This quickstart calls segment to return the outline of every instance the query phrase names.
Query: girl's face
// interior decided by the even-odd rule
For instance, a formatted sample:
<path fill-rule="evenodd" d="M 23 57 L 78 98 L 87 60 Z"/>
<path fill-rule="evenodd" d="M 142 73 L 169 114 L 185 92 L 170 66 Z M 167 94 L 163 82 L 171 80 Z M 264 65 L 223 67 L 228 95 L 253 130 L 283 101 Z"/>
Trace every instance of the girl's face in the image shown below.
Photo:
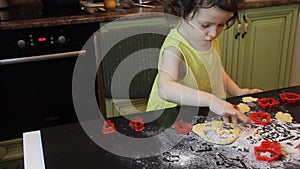
<path fill-rule="evenodd" d="M 198 41 L 199 43 L 203 42 L 204 43 L 209 43 L 214 39 L 221 33 L 223 29 L 230 17 L 233 13 L 232 12 L 228 12 L 221 9 L 216 6 L 214 6 L 210 8 L 200 8 L 197 12 L 193 18 L 187 21 L 192 28 L 192 30 L 190 33 L 191 37 L 193 37 L 193 40 Z"/>

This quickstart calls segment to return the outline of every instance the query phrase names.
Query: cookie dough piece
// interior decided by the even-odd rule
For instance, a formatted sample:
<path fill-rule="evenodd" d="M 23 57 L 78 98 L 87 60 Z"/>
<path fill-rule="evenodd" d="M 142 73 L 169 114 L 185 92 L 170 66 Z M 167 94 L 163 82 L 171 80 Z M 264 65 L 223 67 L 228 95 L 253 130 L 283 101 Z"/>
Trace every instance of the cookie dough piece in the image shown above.
<path fill-rule="evenodd" d="M 241 131 L 241 129 L 239 128 L 234 128 L 233 124 L 228 122 L 220 121 L 214 121 L 210 122 L 193 125 L 192 131 L 198 135 L 206 141 L 210 143 L 223 145 L 232 143 L 238 138 Z"/>
<path fill-rule="evenodd" d="M 251 109 L 248 105 L 243 103 L 240 103 L 236 106 L 238 106 L 240 112 L 243 113 L 249 112 Z"/>
<path fill-rule="evenodd" d="M 293 118 L 291 115 L 292 114 L 280 112 L 277 112 L 275 116 L 276 119 L 283 122 L 292 122 Z"/>
<path fill-rule="evenodd" d="M 250 97 L 244 97 L 242 98 L 243 102 L 247 103 L 250 102 L 255 102 L 259 99 L 258 98 Z"/>

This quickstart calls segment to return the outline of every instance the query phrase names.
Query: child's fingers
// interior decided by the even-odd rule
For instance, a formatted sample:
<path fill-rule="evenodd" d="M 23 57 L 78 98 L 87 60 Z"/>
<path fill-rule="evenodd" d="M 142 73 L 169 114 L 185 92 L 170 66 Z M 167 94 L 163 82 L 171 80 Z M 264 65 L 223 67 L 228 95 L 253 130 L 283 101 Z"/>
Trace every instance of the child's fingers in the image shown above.
<path fill-rule="evenodd" d="M 221 116 L 223 117 L 223 121 L 228 122 L 229 122 L 229 117 L 227 116 Z"/>
<path fill-rule="evenodd" d="M 232 116 L 231 119 L 234 126 L 234 127 L 238 127 L 238 120 L 237 116 Z"/>
<path fill-rule="evenodd" d="M 243 113 L 242 113 L 238 111 L 237 111 L 236 115 L 238 119 L 239 119 L 245 123 L 249 123 L 250 122 L 250 118 Z"/>

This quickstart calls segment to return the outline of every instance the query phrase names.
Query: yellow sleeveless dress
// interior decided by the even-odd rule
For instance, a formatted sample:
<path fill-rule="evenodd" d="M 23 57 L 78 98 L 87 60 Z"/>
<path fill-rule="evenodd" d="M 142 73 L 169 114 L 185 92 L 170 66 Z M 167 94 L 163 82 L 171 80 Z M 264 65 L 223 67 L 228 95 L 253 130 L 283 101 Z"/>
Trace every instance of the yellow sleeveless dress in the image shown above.
<path fill-rule="evenodd" d="M 178 83 L 188 86 L 192 88 L 211 93 L 221 98 L 226 98 L 226 93 L 224 89 L 224 81 L 223 79 L 224 75 L 222 72 L 222 65 L 218 53 L 213 44 L 208 51 L 201 52 L 193 48 L 184 38 L 177 30 L 177 28 L 173 28 L 170 32 L 166 38 L 160 52 L 159 60 L 158 65 L 158 74 L 156 77 L 152 88 L 147 106 L 147 111 L 158 110 L 168 108 L 176 107 L 180 104 L 167 101 L 160 98 L 158 94 L 158 77 L 160 70 L 160 66 L 162 59 L 162 55 L 165 49 L 166 48 L 171 46 L 175 47 L 180 50 L 186 65 L 186 76 Z"/>

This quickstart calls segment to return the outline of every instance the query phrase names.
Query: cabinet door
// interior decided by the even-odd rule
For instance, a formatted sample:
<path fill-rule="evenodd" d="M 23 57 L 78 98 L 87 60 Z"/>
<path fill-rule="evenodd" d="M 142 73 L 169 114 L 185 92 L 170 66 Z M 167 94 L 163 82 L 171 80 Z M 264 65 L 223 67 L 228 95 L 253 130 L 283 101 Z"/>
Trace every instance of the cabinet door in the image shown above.
<path fill-rule="evenodd" d="M 239 70 L 237 78 L 241 85 L 242 86 L 254 88 L 260 88 L 266 90 L 279 88 L 287 86 L 289 82 L 292 54 L 293 49 L 297 14 L 297 6 L 293 5 L 291 6 L 282 6 L 266 8 L 244 10 L 243 14 L 247 18 L 249 26 L 249 30 L 240 44 L 239 56 L 242 56 L 238 64 L 243 66 Z"/>
<path fill-rule="evenodd" d="M 223 31 L 220 36 L 220 44 L 221 52 L 220 56 L 224 67 L 226 71 L 236 83 L 237 80 L 238 64 L 238 62 L 239 43 L 240 43 L 239 37 L 240 35 L 237 30 L 238 28 L 238 23 L 237 23 L 228 29 Z"/>
<path fill-rule="evenodd" d="M 247 20 L 249 28 L 247 33 L 242 37 L 243 30 L 237 40 L 234 37 L 236 33 L 237 25 L 224 33 L 222 36 L 222 54 L 225 55 L 223 62 L 225 61 L 225 68 L 232 77 L 241 87 L 256 88 L 267 90 L 288 86 L 291 66 L 291 61 L 293 53 L 294 41 L 298 10 L 298 5 L 286 5 L 282 6 L 260 8 L 246 9 L 240 13 L 241 24 L 244 29 L 245 23 L 244 17 Z M 225 43 L 230 43 L 226 45 Z"/>

